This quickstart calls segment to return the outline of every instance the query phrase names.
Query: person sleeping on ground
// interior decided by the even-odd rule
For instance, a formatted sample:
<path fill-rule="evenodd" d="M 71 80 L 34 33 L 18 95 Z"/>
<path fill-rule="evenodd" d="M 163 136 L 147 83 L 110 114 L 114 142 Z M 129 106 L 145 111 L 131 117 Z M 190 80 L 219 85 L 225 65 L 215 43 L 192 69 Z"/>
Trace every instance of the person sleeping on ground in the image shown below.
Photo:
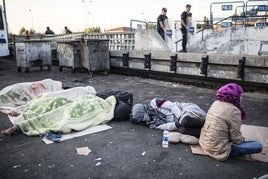
<path fill-rule="evenodd" d="M 65 90 L 41 93 L 35 97 L 22 108 L 17 108 L 13 116 L 18 116 L 13 122 L 15 125 L 6 130 L 2 131 L 2 134 L 10 135 L 18 131 L 30 136 L 35 135 L 40 135 L 51 132 L 68 133 L 74 130 L 82 130 L 86 128 L 104 123 L 109 121 L 112 119 L 116 121 L 128 120 L 131 108 L 115 93 L 115 96 L 106 94 L 105 96 L 96 96 L 96 90 L 90 86 L 83 87 L 78 87 L 70 88 Z"/>
<path fill-rule="evenodd" d="M 1 132 L 1 133 L 6 135 L 10 135 L 16 132 L 20 132 L 28 136 L 41 135 L 51 132 L 70 133 L 72 130 L 79 131 L 86 129 L 86 128 L 108 122 L 114 118 L 114 111 L 116 103 L 116 99 L 115 96 L 109 96 L 108 98 L 104 99 L 92 94 L 88 94 L 86 95 L 78 96 L 72 99 L 70 99 L 63 97 L 39 98 L 35 98 L 29 103 L 25 109 L 14 121 L 14 126 Z"/>
<path fill-rule="evenodd" d="M 85 95 L 87 94 L 91 94 L 95 95 L 96 93 L 96 91 L 94 87 L 88 86 L 83 87 L 81 86 L 77 86 L 79 87 L 75 87 L 63 90 L 47 92 L 41 93 L 34 97 L 35 98 L 36 98 L 39 100 L 46 98 L 62 97 L 70 100 L 79 96 Z M 10 109 L 8 115 L 14 116 L 18 116 L 20 114 L 25 110 L 26 106 L 30 104 L 32 101 L 36 101 L 34 100 L 33 100 L 31 101 L 30 101 L 25 105 L 22 106 L 18 106 L 17 108 Z"/>
<path fill-rule="evenodd" d="M 8 114 L 10 113 L 12 115 L 14 110 L 15 112 L 17 108 L 22 108 L 30 101 L 36 96 L 41 93 L 55 91 L 63 90 L 62 86 L 62 82 L 58 81 L 55 81 L 51 79 L 46 79 L 42 80 L 33 82 L 28 82 L 18 83 L 8 86 L 4 88 L 0 91 L 0 112 L 2 112 Z"/>
<path fill-rule="evenodd" d="M 132 123 L 137 124 L 144 124 L 151 128 L 174 131 L 179 131 L 176 135 L 179 139 L 181 133 L 199 138 L 201 129 L 205 123 L 206 112 L 202 110 L 199 106 L 193 103 L 188 103 L 172 102 L 168 100 L 161 98 L 155 98 L 148 104 L 136 104 L 133 106 L 131 115 L 130 119 Z"/>

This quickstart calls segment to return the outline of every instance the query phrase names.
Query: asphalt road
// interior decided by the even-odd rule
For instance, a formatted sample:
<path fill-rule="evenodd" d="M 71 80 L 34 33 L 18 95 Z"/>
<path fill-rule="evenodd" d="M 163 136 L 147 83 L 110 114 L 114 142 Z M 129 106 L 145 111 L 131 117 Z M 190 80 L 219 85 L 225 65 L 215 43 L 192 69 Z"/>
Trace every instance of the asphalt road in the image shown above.
<path fill-rule="evenodd" d="M 23 135 L 4 136 L 0 133 L 0 178 L 71 178 L 113 178 L 117 179 L 124 178 L 157 178 L 161 179 L 166 178 L 204 178 L 208 179 L 233 178 L 251 179 L 268 173 L 268 163 L 253 161 L 246 161 L 230 158 L 227 161 L 219 162 L 207 156 L 193 155 L 189 146 L 181 143 L 174 144 L 170 144 L 168 149 L 162 148 L 161 143 L 162 131 L 148 128 L 145 126 L 131 124 L 129 121 L 117 122 L 113 122 L 107 123 L 113 128 L 105 131 L 64 141 L 60 143 L 47 145 L 41 140 L 42 136 L 30 137 Z M 163 97 L 172 101 L 189 102 L 194 102 L 207 111 L 215 99 L 215 93 L 216 89 L 212 89 L 179 84 L 175 83 L 128 76 L 122 76 L 109 73 L 108 75 L 98 74 L 94 74 L 92 79 L 88 73 L 72 73 L 70 69 L 63 69 L 63 72 L 59 72 L 58 67 L 52 66 L 50 71 L 44 70 L 42 71 L 37 67 L 30 69 L 30 73 L 17 72 L 16 62 L 12 59 L 0 59 L 0 89 L 18 82 L 25 82 L 41 80 L 47 78 L 62 81 L 65 87 L 84 86 L 89 85 L 94 87 L 98 91 L 109 88 L 119 89 L 123 91 L 129 91 L 133 93 L 134 97 L 134 103 L 146 103 L 155 97 Z M 259 92 L 252 92 L 244 94 L 243 103 L 249 119 L 244 124 L 268 127 L 268 94 Z M 11 126 L 7 116 L 0 113 L 0 131 Z M 81 156 L 76 154 L 76 147 L 87 147 L 92 151 L 86 156 Z"/>

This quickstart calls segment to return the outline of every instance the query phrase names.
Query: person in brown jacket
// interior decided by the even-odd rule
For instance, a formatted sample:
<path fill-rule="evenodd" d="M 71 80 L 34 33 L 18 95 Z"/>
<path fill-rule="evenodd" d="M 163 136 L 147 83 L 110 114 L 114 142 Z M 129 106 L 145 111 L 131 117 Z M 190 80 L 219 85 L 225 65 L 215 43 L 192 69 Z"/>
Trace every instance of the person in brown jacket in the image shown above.
<path fill-rule="evenodd" d="M 241 126 L 241 120 L 246 120 L 246 116 L 243 108 L 241 104 L 243 90 L 238 84 L 230 83 L 220 88 L 217 92 L 217 100 L 213 103 L 208 112 L 206 118 L 205 123 L 201 131 L 199 143 L 203 151 L 211 157 L 217 160 L 222 161 L 226 160 L 230 156 L 237 156 L 255 153 L 260 153 L 262 150 L 262 143 L 255 141 L 246 141 L 242 135 L 240 130 Z"/>

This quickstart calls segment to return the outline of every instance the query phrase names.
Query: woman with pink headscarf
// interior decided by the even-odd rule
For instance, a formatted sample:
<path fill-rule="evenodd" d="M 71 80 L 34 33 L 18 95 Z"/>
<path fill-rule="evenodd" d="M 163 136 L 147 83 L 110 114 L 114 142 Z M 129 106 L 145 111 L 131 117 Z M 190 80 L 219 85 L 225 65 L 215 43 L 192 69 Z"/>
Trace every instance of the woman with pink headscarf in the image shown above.
<path fill-rule="evenodd" d="M 243 108 L 241 104 L 243 89 L 237 84 L 233 83 L 229 83 L 222 87 L 218 90 L 216 95 L 217 99 L 212 105 L 209 110 L 206 117 L 205 123 L 201 131 L 199 143 L 204 152 L 214 159 L 221 161 L 226 160 L 230 156 L 237 156 L 255 153 L 260 153 L 262 150 L 262 143 L 255 141 L 246 141 L 242 135 L 240 130 L 241 126 L 241 121 L 246 119 L 246 115 Z"/>

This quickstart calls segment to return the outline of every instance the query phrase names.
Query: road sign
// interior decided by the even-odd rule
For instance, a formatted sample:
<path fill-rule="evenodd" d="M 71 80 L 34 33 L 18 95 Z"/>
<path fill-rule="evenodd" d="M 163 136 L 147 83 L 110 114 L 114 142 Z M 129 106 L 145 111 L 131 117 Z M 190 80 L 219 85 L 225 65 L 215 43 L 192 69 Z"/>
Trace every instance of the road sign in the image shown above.
<path fill-rule="evenodd" d="M 244 21 L 246 19 L 242 17 L 240 17 L 236 16 L 238 17 L 233 17 L 233 20 L 236 21 Z"/>
<path fill-rule="evenodd" d="M 137 29 L 140 30 L 142 29 L 142 25 L 141 24 L 137 24 Z"/>
<path fill-rule="evenodd" d="M 246 11 L 246 15 L 251 15 L 252 16 L 257 15 L 257 12 L 259 11 L 253 10 L 249 11 Z"/>
<path fill-rule="evenodd" d="M 232 22 L 222 22 L 221 25 L 221 27 L 231 27 L 232 26 Z"/>
<path fill-rule="evenodd" d="M 268 23 L 263 22 L 259 22 L 255 24 L 257 28 L 258 27 L 261 27 L 268 26 Z"/>
<path fill-rule="evenodd" d="M 266 5 L 259 5 L 258 7 L 258 11 L 268 11 L 268 6 Z"/>
<path fill-rule="evenodd" d="M 230 5 L 222 5 L 222 11 L 228 11 L 232 10 L 232 5 L 228 4 Z"/>

